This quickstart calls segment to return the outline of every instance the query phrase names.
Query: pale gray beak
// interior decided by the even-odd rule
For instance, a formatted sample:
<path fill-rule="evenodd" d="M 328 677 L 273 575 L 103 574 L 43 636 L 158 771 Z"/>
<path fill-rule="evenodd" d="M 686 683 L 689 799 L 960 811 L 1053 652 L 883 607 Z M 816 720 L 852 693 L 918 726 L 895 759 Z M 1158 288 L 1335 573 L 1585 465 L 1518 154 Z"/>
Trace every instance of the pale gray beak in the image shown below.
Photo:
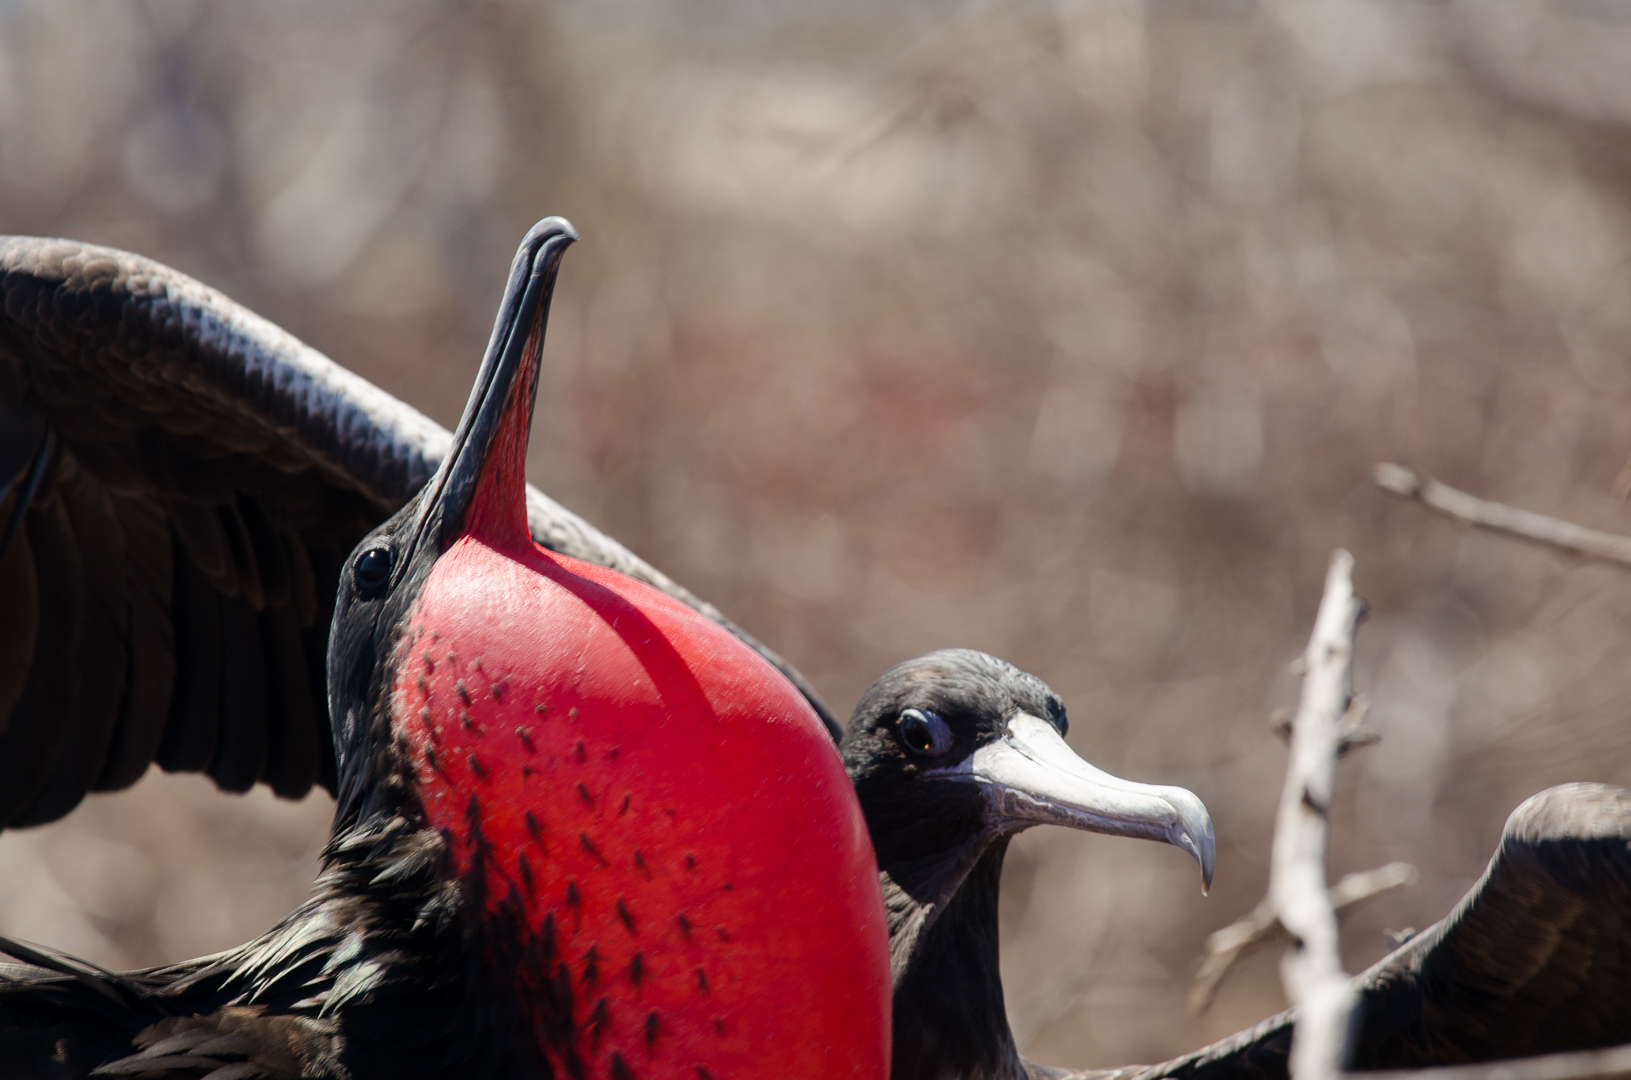
<path fill-rule="evenodd" d="M 1075 754 L 1052 724 L 1034 716 L 1020 714 L 1010 719 L 1005 736 L 980 748 L 956 766 L 923 773 L 924 778 L 967 779 L 984 787 L 990 814 L 999 826 L 1060 825 L 1094 832 L 1163 841 L 1189 852 L 1200 864 L 1204 894 L 1211 884 L 1215 857 L 1215 842 L 1209 814 L 1197 796 L 1180 787 L 1145 785 L 1123 780 L 1097 769 Z"/>

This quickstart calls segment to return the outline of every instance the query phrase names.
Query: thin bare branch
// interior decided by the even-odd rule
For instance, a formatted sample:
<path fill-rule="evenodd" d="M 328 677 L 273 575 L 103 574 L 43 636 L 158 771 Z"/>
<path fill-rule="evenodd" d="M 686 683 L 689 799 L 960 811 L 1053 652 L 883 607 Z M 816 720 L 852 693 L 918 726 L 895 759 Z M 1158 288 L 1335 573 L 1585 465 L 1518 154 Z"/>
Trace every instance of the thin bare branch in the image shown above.
<path fill-rule="evenodd" d="M 1363 693 L 1354 696 L 1339 725 L 1338 756 L 1344 756 L 1351 750 L 1375 744 L 1381 740 L 1381 734 L 1363 724 L 1369 710 L 1369 700 Z M 1288 709 L 1275 710 L 1270 719 L 1271 728 L 1280 739 L 1289 744 L 1292 732 L 1293 711 Z"/>
<path fill-rule="evenodd" d="M 1631 1044 L 1606 1049 L 1564 1053 L 1486 1063 L 1412 1070 L 1366 1072 L 1349 1074 L 1346 1080 L 1424 1080 L 1624 1080 L 1631 1077 Z"/>
<path fill-rule="evenodd" d="M 1291 1052 L 1291 1073 L 1294 1080 L 1335 1080 L 1346 1060 L 1354 991 L 1341 966 L 1337 925 L 1326 885 L 1328 822 L 1343 721 L 1353 700 L 1351 670 L 1355 634 L 1363 609 L 1352 590 L 1352 555 L 1340 549 L 1333 554 L 1314 630 L 1304 656 L 1304 681 L 1298 710 L 1293 720 L 1289 762 L 1273 840 L 1269 896 L 1280 921 L 1296 942 L 1282 963 L 1282 980 L 1300 1012 Z"/>
<path fill-rule="evenodd" d="M 1558 519 L 1481 499 L 1446 485 L 1415 470 L 1390 463 L 1378 463 L 1373 470 L 1373 478 L 1378 486 L 1392 493 L 1415 500 L 1459 522 L 1558 549 L 1576 555 L 1631 566 L 1631 537 L 1589 529 Z"/>
<path fill-rule="evenodd" d="M 1328 893 L 1334 911 L 1341 912 L 1359 902 L 1394 888 L 1414 884 L 1418 876 L 1415 867 L 1406 862 L 1393 862 L 1371 870 L 1351 873 L 1343 877 Z"/>
<path fill-rule="evenodd" d="M 1240 960 L 1265 944 L 1288 941 L 1289 937 L 1277 916 L 1270 899 L 1266 896 L 1250 913 L 1233 923 L 1212 933 L 1207 939 L 1206 950 L 1187 1001 L 1190 1011 L 1200 1012 L 1209 1007 L 1224 976 Z M 1328 898 L 1334 912 L 1339 913 L 1372 896 L 1414 882 L 1417 876 L 1415 867 L 1403 862 L 1394 862 L 1371 870 L 1348 874 L 1329 890 Z"/>

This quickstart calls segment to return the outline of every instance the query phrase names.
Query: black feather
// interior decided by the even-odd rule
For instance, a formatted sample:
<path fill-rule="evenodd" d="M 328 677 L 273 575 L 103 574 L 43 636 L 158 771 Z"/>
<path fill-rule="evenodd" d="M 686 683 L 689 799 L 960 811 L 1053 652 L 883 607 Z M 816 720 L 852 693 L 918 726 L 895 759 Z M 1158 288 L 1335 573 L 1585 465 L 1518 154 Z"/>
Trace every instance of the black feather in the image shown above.
<path fill-rule="evenodd" d="M 318 609 L 317 594 L 312 568 L 305 544 L 297 535 L 285 532 L 280 537 L 283 544 L 289 581 L 290 600 L 302 628 L 310 627 L 316 622 Z"/>
<path fill-rule="evenodd" d="M 279 796 L 294 799 L 303 798 L 317 779 L 318 739 L 329 740 L 325 723 L 319 731 L 320 702 L 311 687 L 297 613 L 291 606 L 269 607 L 259 615 L 269 706 L 266 761 L 260 777 Z"/>
<path fill-rule="evenodd" d="M 36 496 L 56 458 L 57 440 L 54 428 L 42 424 L 42 434 L 25 471 L 0 486 L 0 494 L 12 496 L 9 510 L 5 518 L 0 520 L 0 554 L 1 556 L 21 527 L 23 516 Z"/>
<path fill-rule="evenodd" d="M 137 449 L 132 443 L 96 440 L 73 443 L 73 451 L 80 464 L 117 497 L 144 498 L 152 496 L 155 490 L 152 480 L 143 469 Z"/>
<path fill-rule="evenodd" d="M 13 824 L 30 826 L 58 819 L 74 808 L 104 769 L 118 718 L 128 659 L 129 604 L 125 544 L 122 530 L 107 492 L 65 455 L 58 475 L 57 490 L 67 510 L 79 557 L 79 572 L 84 585 L 83 617 L 75 657 L 75 671 L 96 673 L 95 677 L 80 681 L 66 727 L 64 747 L 39 797 Z"/>
<path fill-rule="evenodd" d="M 209 402 L 193 399 L 187 409 L 170 411 L 163 418 L 163 427 L 145 426 L 137 433 L 136 442 L 141 465 L 160 496 L 181 501 L 223 506 L 235 497 L 231 470 L 223 467 L 220 459 L 227 456 L 226 448 L 210 447 L 206 441 L 190 436 L 191 432 L 211 426 Z M 194 450 L 204 450 L 206 454 L 193 453 L 183 447 L 184 442 Z M 82 396 L 84 388 L 77 388 Z"/>
<path fill-rule="evenodd" d="M 163 735 L 175 683 L 174 631 L 171 613 L 173 598 L 173 542 L 168 520 L 157 501 L 115 498 L 112 505 L 124 535 L 127 564 L 129 655 L 119 716 L 105 765 L 92 790 L 120 790 L 138 781 L 153 761 Z"/>
<path fill-rule="evenodd" d="M 178 539 L 172 550 L 173 583 L 172 616 L 174 626 L 175 684 L 165 729 L 155 760 L 167 771 L 202 771 L 214 759 L 219 729 L 222 662 L 222 598 L 185 550 L 184 543 Z M 204 508 L 212 522 L 216 520 L 209 508 Z"/>
<path fill-rule="evenodd" d="M 227 541 L 227 551 L 237 584 L 236 596 L 256 612 L 266 606 L 258 568 L 251 539 L 236 502 L 230 502 L 218 508 L 222 534 Z"/>
<path fill-rule="evenodd" d="M 208 771 L 222 789 L 233 792 L 247 791 L 259 777 L 266 761 L 268 741 L 267 688 L 258 614 L 241 598 L 221 602 L 221 704 L 216 753 Z"/>
<path fill-rule="evenodd" d="M 192 562 L 218 593 L 227 596 L 235 596 L 238 590 L 235 567 L 221 521 L 214 506 L 182 498 L 171 498 L 165 504 L 175 534 Z"/>
<path fill-rule="evenodd" d="M 1508 819 L 1500 847 L 1483 878 L 1446 919 L 1416 937 L 1360 978 L 1363 989 L 1362 1037 L 1354 1057 L 1358 1068 L 1416 1068 L 1603 1047 L 1631 1040 L 1631 790 L 1594 784 L 1570 784 L 1550 789 L 1525 802 Z"/>
<path fill-rule="evenodd" d="M 141 974 L 118 975 L 0 937 L 0 965 L 0 1060 L 6 1080 L 81 1080 L 101 1064 L 130 1051 L 132 1034 L 164 1016 L 163 1008 L 155 1006 L 154 984 Z"/>
<path fill-rule="evenodd" d="M 24 689 L 33 657 L 38 629 L 38 596 L 35 569 L 26 531 L 17 535 L 0 560 L 0 595 L 6 599 L 0 622 L 0 735 L 5 731 L 6 722 Z M 8 509 L 8 502 L 0 501 L 0 515 Z"/>
<path fill-rule="evenodd" d="M 241 519 L 251 545 L 264 607 L 268 608 L 286 606 L 290 601 L 290 579 L 283 539 L 254 496 L 246 495 L 239 498 L 238 506 Z"/>
<path fill-rule="evenodd" d="M 84 598 L 77 548 L 67 513 L 57 492 L 46 488 L 27 513 L 25 527 L 34 562 L 38 596 L 38 634 L 29 676 L 0 743 L 0 825 L 8 825 L 34 801 L 49 777 L 61 749 L 79 681 L 73 674 Z"/>

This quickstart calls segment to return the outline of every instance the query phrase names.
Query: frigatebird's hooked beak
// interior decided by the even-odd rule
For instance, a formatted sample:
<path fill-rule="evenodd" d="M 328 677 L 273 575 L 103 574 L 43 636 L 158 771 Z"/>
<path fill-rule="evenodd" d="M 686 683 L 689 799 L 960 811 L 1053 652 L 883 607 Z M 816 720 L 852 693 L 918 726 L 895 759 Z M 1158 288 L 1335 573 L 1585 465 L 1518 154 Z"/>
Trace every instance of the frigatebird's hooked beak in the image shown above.
<path fill-rule="evenodd" d="M 525 513 L 525 460 L 550 304 L 562 255 L 579 236 L 569 222 L 558 216 L 538 221 L 525 236 L 515 256 L 489 344 L 447 457 L 426 487 L 413 532 L 412 548 L 434 542 L 436 555 L 446 551 L 460 536 L 475 533 L 494 546 L 531 546 Z"/>
<path fill-rule="evenodd" d="M 1120 779 L 1092 766 L 1073 752 L 1053 723 L 1022 713 L 1011 717 L 1002 736 L 982 746 L 954 767 L 924 772 L 923 777 L 954 779 L 980 784 L 986 796 L 988 818 L 999 828 L 1022 828 L 1039 824 L 1054 824 L 1100 833 L 1163 841 L 1189 852 L 1201 866 L 1203 894 L 1210 888 L 1215 860 L 1215 840 L 1209 815 L 1199 798 L 1182 787 L 1145 785 Z"/>

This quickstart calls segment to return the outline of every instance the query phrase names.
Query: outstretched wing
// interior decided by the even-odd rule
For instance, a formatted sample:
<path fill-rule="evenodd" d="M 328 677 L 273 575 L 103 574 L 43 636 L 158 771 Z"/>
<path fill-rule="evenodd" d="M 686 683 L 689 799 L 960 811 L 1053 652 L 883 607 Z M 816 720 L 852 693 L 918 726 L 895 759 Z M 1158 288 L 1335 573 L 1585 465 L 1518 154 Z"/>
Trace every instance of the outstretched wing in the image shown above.
<path fill-rule="evenodd" d="M 1394 952 L 1362 976 L 1363 1027 L 1356 1043 L 1355 1066 L 1366 1069 L 1445 1065 L 1603 1047 L 1631 1041 L 1631 790 L 1596 784 L 1570 784 L 1546 790 L 1521 804 L 1508 819 L 1500 845 L 1484 876 L 1446 918 Z"/>
<path fill-rule="evenodd" d="M 1509 817 L 1499 846 L 1483 877 L 1445 918 L 1400 947 L 1357 978 L 1361 1009 L 1351 1067 L 1357 1070 L 1414 1068 L 1490 1061 L 1631 1043 L 1631 789 L 1579 783 L 1553 787 L 1525 801 Z M 1094 1073 L 1038 1074 L 1126 1080 L 1284 1080 L 1295 1017 L 1291 1009 L 1232 1037 L 1162 1065 Z"/>
<path fill-rule="evenodd" d="M 242 791 L 261 781 L 288 798 L 335 782 L 322 670 L 338 567 L 360 538 L 411 497 L 435 470 L 451 441 L 447 430 L 210 288 L 141 256 L 70 241 L 0 237 L 0 719 L 0 827 L 44 823 L 68 813 L 87 793 L 129 786 L 155 761 L 169 771 L 205 771 L 225 790 Z M 696 607 L 748 641 L 792 679 L 835 733 L 830 715 L 798 674 L 706 605 L 589 524 L 531 489 L 528 512 L 535 539 L 554 550 L 629 573 Z"/>

